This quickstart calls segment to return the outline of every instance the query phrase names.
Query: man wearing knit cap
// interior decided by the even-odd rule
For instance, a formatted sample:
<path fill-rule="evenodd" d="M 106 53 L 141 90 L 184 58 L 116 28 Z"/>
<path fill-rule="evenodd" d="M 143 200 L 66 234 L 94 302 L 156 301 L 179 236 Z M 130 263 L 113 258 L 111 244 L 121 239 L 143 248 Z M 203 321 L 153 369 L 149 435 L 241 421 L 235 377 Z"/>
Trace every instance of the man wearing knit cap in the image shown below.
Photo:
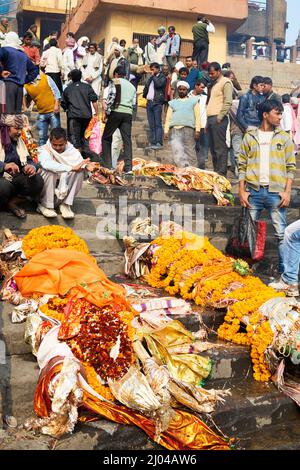
<path fill-rule="evenodd" d="M 175 165 L 182 168 L 191 166 L 193 167 L 197 167 L 197 159 L 195 149 L 195 140 L 199 139 L 201 126 L 199 104 L 197 98 L 187 96 L 190 88 L 188 83 L 184 81 L 179 81 L 177 87 L 179 98 L 174 100 L 170 101 L 165 124 L 165 139 L 169 139 L 169 131 L 170 133 L 170 141 Z"/>
<path fill-rule="evenodd" d="M 158 29 L 158 36 L 155 43 L 157 48 L 156 52 L 157 56 L 157 61 L 161 67 L 166 61 L 165 57 L 166 53 L 166 46 L 168 35 L 166 32 L 166 28 L 164 26 L 160 26 Z"/>
<path fill-rule="evenodd" d="M 24 126 L 24 119 L 22 115 L 8 115 L 2 114 L 0 120 L 0 198 L 1 210 L 4 205 L 16 216 L 22 219 L 26 217 L 26 212 L 17 205 L 26 197 L 38 198 L 43 188 L 43 180 L 41 176 L 37 174 L 37 167 L 30 157 L 25 144 L 21 138 L 21 133 Z"/>

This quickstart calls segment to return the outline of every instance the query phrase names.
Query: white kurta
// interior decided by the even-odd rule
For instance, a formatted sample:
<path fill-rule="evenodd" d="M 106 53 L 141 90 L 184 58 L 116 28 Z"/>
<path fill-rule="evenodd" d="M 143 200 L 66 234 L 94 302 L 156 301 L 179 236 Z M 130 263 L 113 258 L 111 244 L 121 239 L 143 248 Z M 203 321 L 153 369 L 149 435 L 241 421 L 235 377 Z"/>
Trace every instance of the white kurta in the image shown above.
<path fill-rule="evenodd" d="M 100 96 L 102 79 L 101 76 L 103 68 L 103 59 L 101 55 L 97 52 L 93 55 L 90 53 L 87 54 L 83 61 L 82 72 L 84 80 L 91 77 L 94 80 L 90 84 L 98 97 Z"/>
<path fill-rule="evenodd" d="M 68 73 L 75 69 L 75 65 L 74 58 L 73 49 L 67 48 L 66 48 L 63 53 L 63 80 L 66 81 L 68 80 Z"/>

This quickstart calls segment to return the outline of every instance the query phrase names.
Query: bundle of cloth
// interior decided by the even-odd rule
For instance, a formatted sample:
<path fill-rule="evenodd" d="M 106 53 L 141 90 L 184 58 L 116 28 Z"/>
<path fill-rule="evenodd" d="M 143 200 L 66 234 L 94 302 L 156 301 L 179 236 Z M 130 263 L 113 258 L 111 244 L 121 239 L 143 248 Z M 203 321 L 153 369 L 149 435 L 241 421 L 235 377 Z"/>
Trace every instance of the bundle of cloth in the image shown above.
<path fill-rule="evenodd" d="M 194 167 L 181 168 L 168 164 L 163 164 L 152 161 L 148 161 L 137 158 L 133 160 L 133 173 L 136 175 L 154 177 L 159 177 L 169 186 L 174 186 L 183 191 L 198 191 L 212 194 L 216 198 L 218 206 L 225 206 L 233 203 L 234 199 L 231 193 L 232 189 L 230 182 L 224 177 L 213 171 L 202 170 Z"/>

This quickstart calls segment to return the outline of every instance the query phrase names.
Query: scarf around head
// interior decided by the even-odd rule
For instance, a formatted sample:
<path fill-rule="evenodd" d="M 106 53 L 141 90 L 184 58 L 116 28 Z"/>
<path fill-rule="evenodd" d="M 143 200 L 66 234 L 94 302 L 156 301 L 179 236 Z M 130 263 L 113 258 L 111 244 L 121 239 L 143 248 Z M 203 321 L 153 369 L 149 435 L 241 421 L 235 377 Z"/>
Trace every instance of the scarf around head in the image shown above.
<path fill-rule="evenodd" d="M 2 47 L 10 47 L 23 51 L 23 50 L 21 46 L 22 43 L 17 33 L 16 33 L 12 31 L 8 33 L 7 33 L 5 38 L 2 44 Z"/>
<path fill-rule="evenodd" d="M 11 140 L 9 134 L 9 127 L 13 127 L 18 129 L 22 129 L 23 128 L 25 123 L 24 116 L 21 114 L 14 114 L 16 115 L 8 114 L 2 114 L 0 117 L 0 138 L 2 146 L 5 150 L 5 151 L 9 151 L 11 147 Z"/>

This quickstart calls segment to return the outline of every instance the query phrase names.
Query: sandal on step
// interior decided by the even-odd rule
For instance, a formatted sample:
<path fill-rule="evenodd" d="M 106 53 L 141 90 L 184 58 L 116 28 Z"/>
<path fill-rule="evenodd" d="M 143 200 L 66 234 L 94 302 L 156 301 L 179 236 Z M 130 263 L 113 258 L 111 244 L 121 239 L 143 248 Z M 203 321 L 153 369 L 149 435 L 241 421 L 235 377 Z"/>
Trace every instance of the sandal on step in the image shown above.
<path fill-rule="evenodd" d="M 15 215 L 15 216 L 20 219 L 24 219 L 28 216 L 27 215 L 24 209 L 20 208 L 16 206 L 12 207 L 10 207 L 10 209 L 11 213 Z"/>

